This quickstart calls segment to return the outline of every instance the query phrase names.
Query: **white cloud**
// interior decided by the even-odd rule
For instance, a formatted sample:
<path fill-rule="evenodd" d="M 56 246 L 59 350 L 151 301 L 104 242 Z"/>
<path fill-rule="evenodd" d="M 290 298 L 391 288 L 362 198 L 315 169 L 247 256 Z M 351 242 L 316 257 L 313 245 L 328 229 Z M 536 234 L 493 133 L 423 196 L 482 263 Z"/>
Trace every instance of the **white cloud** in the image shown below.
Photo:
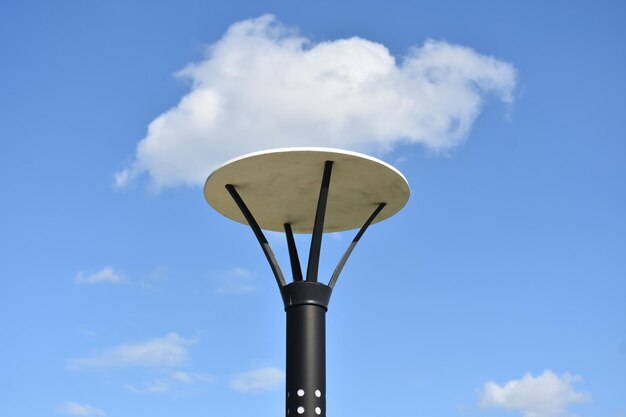
<path fill-rule="evenodd" d="M 148 393 L 164 393 L 172 390 L 179 389 L 183 386 L 190 386 L 194 384 L 213 383 L 217 379 L 214 375 L 206 373 L 176 371 L 172 373 L 167 377 L 160 378 L 152 381 L 142 386 L 130 384 L 125 385 L 125 388 L 132 392 L 141 394 Z"/>
<path fill-rule="evenodd" d="M 241 392 L 251 392 L 269 390 L 273 390 L 279 388 L 284 379 L 284 372 L 278 368 L 270 367 L 265 367 L 237 374 L 231 378 L 230 383 L 231 388 Z"/>
<path fill-rule="evenodd" d="M 178 371 L 171 375 L 171 379 L 176 381 L 188 384 L 200 382 L 207 383 L 214 382 L 216 378 L 214 375 L 206 373 L 199 373 Z"/>
<path fill-rule="evenodd" d="M 76 416 L 93 417 L 101 416 L 105 416 L 107 414 L 102 410 L 87 404 L 81 404 L 73 402 L 69 402 L 64 404 L 60 407 L 60 411 L 63 413 Z"/>
<path fill-rule="evenodd" d="M 476 52 L 469 48 L 429 39 L 421 46 L 412 48 L 403 59 L 396 60 L 384 45 L 357 37 L 314 43 L 278 23 L 273 16 L 267 15 L 233 24 L 220 40 L 210 46 L 205 60 L 188 66 L 177 75 L 192 82 L 191 91 L 174 107 L 160 115 L 149 124 L 147 134 L 138 144 L 134 161 L 116 175 L 116 184 L 123 187 L 141 173 L 148 173 L 154 187 L 202 184 L 211 170 L 228 159 L 243 153 L 278 147 L 307 146 L 325 146 L 381 154 L 402 143 L 420 143 L 434 150 L 450 149 L 466 138 L 486 96 L 491 94 L 510 104 L 516 83 L 516 71 L 511 64 Z"/>
<path fill-rule="evenodd" d="M 589 393 L 575 391 L 573 384 L 582 381 L 579 376 L 568 374 L 558 375 L 546 369 L 543 374 L 536 376 L 527 374 L 518 380 L 512 380 L 502 385 L 492 382 L 486 383 L 479 403 L 481 407 L 490 408 L 502 408 L 521 412 L 524 417 L 554 417 L 567 415 L 567 408 L 572 404 L 588 401 L 590 397 Z"/>
<path fill-rule="evenodd" d="M 75 278 L 75 282 L 79 284 L 88 284 L 111 283 L 119 283 L 123 281 L 123 277 L 120 273 L 115 271 L 111 266 L 107 266 L 101 270 L 94 273 L 88 274 L 82 271 L 77 274 Z"/>
<path fill-rule="evenodd" d="M 219 281 L 216 291 L 222 294 L 243 294 L 253 292 L 256 290 L 254 283 L 254 274 L 244 268 L 238 267 L 233 267 L 218 277 Z"/>
<path fill-rule="evenodd" d="M 142 342 L 131 344 L 125 344 L 113 347 L 103 351 L 90 357 L 74 359 L 70 363 L 71 368 L 96 368 L 119 367 L 136 366 L 162 368 L 172 367 L 182 365 L 188 361 L 188 353 L 187 346 L 195 342 L 194 340 L 182 338 L 177 333 L 170 333 L 162 337 Z"/>
<path fill-rule="evenodd" d="M 146 385 L 142 388 L 138 387 L 134 385 L 130 384 L 125 385 L 125 388 L 132 392 L 137 393 L 163 393 L 168 391 L 171 389 L 171 385 L 169 381 L 165 380 L 155 380 Z"/>

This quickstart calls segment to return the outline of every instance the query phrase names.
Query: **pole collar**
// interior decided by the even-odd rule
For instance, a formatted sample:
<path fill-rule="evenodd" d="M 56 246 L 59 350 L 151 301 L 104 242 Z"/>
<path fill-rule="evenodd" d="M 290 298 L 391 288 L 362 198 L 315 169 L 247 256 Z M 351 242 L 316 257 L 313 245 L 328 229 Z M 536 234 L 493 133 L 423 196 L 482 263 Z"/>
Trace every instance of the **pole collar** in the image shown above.
<path fill-rule="evenodd" d="M 288 310 L 289 308 L 301 305 L 316 305 L 327 310 L 332 290 L 329 286 L 318 282 L 308 281 L 296 281 L 282 287 L 281 288 L 281 295 L 283 299 L 285 310 Z"/>

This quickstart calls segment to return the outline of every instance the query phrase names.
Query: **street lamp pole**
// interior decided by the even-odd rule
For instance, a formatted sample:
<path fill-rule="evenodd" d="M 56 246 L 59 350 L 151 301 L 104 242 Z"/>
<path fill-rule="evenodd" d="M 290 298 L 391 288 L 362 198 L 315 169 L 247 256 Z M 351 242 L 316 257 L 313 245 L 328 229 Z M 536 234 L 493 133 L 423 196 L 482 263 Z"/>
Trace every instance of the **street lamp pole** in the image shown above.
<path fill-rule="evenodd" d="M 400 172 L 386 163 L 364 155 L 341 150 L 321 148 L 287 148 L 245 155 L 223 165 L 210 175 L 205 185 L 205 197 L 211 206 L 228 218 L 250 225 L 270 266 L 282 297 L 286 314 L 286 416 L 326 416 L 326 363 L 325 320 L 332 291 L 349 256 L 368 227 L 373 223 L 387 218 L 398 212 L 406 203 L 410 194 L 408 184 Z M 327 285 L 317 281 L 323 232 L 354 229 L 361 226 L 340 260 Z M 285 232 L 293 280 L 288 284 L 262 229 Z M 293 232 L 312 234 L 306 274 L 303 275 Z M 314 188 L 317 180 L 319 192 Z"/>

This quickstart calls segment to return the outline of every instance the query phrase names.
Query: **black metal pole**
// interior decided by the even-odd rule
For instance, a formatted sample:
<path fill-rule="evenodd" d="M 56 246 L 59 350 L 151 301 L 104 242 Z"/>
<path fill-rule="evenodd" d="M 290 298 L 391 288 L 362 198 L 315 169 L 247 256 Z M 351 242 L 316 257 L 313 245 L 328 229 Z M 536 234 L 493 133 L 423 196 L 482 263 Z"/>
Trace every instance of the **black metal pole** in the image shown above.
<path fill-rule="evenodd" d="M 326 416 L 326 389 L 325 318 L 331 290 L 328 286 L 317 282 L 297 281 L 282 287 L 281 291 L 285 305 L 286 317 L 286 417 L 292 417 L 296 416 L 309 417 Z"/>
<path fill-rule="evenodd" d="M 319 306 L 309 305 L 301 305 L 287 310 L 287 330 L 286 383 L 287 395 L 286 404 L 287 416 L 299 415 L 306 416 L 325 416 L 326 404 L 325 398 L 326 392 L 325 357 L 325 310 Z"/>

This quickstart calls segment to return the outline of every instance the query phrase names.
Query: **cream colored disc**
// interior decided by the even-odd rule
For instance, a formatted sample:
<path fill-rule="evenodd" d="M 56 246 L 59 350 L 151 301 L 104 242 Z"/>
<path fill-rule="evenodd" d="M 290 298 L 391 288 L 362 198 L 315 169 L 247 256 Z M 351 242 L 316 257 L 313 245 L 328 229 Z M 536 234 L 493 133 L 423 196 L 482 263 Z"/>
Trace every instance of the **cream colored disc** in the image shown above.
<path fill-rule="evenodd" d="M 410 195 L 409 186 L 404 176 L 391 165 L 366 155 L 337 149 L 321 148 L 283 148 L 249 154 L 231 160 L 214 171 L 207 179 L 204 189 L 205 198 L 212 207 L 225 216 L 240 223 L 247 224 L 242 213 L 224 186 L 232 183 L 262 229 L 274 231 L 284 231 L 284 223 L 290 223 L 294 233 L 312 233 L 325 162 L 333 161 L 324 226 L 324 233 L 360 228 L 380 203 L 387 203 L 374 222 L 378 222 L 390 217 L 404 207 Z"/>

